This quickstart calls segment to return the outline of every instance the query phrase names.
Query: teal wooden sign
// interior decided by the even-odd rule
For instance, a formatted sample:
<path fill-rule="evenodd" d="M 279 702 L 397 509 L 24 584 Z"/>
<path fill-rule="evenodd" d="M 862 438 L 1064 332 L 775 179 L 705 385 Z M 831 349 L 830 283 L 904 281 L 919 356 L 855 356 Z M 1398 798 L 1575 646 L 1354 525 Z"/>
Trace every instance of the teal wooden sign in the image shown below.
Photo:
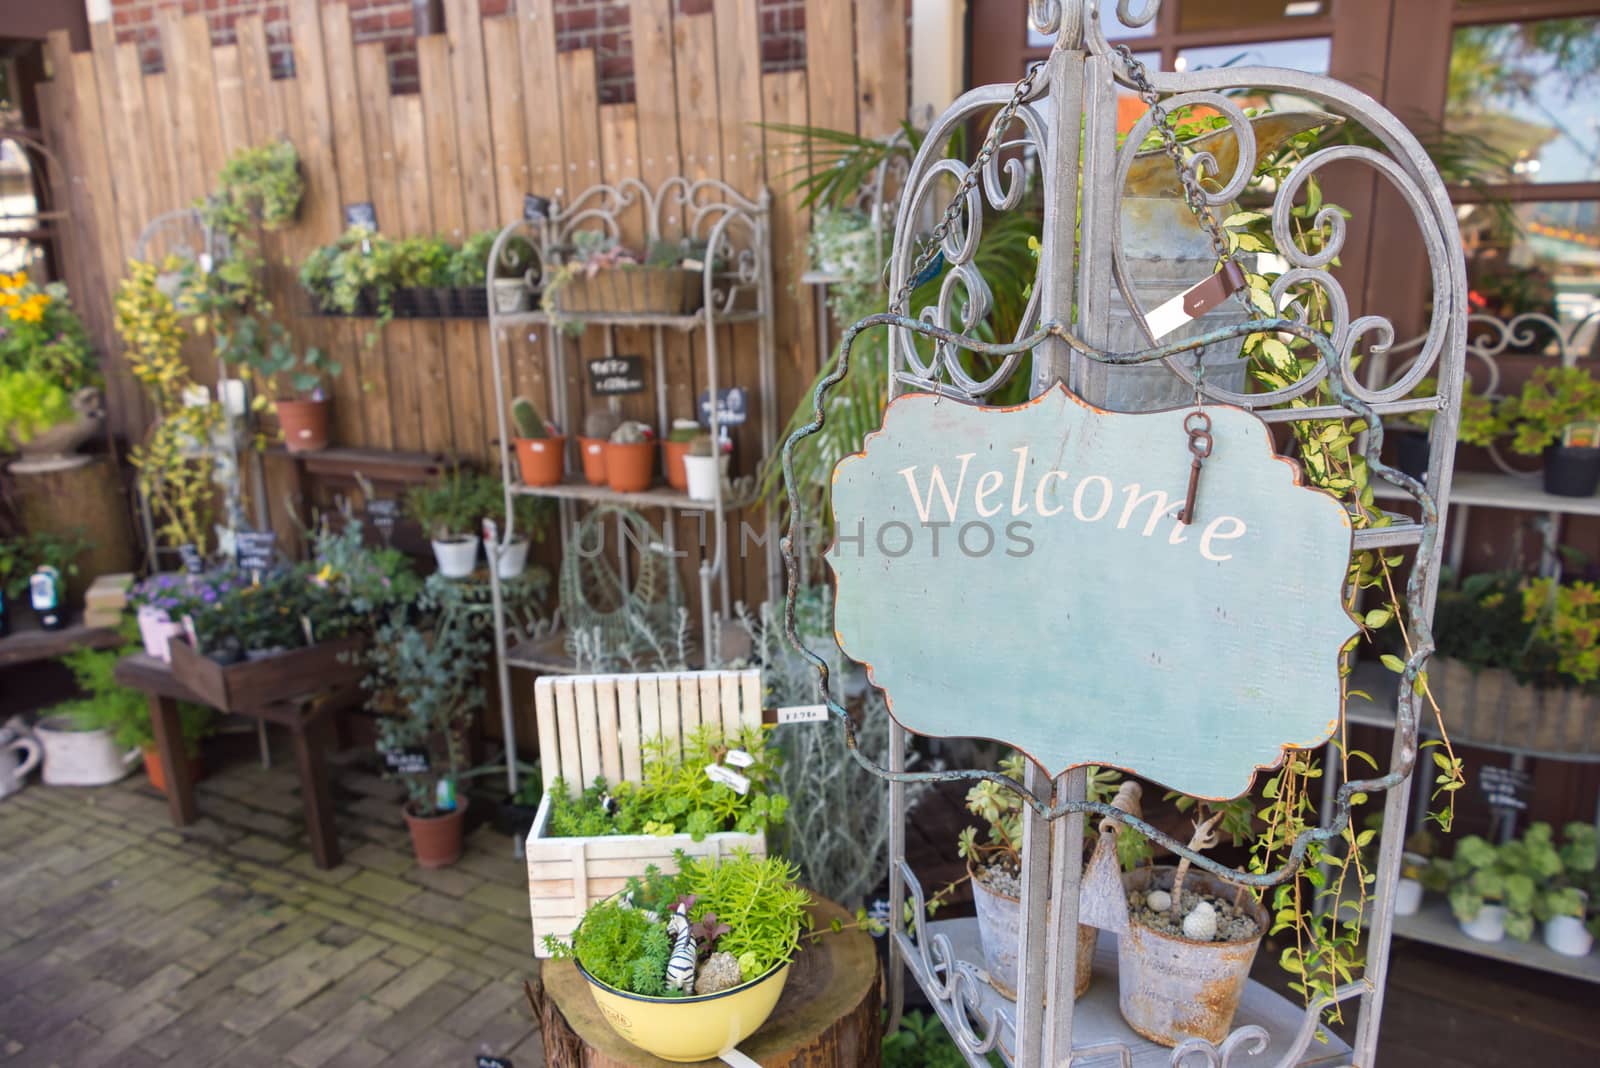
<path fill-rule="evenodd" d="M 1257 769 L 1278 764 L 1285 747 L 1318 747 L 1330 737 L 1340 717 L 1340 650 L 1358 629 L 1342 603 L 1353 533 L 1347 512 L 1330 494 L 1302 485 L 1298 466 L 1274 453 L 1266 424 L 1242 409 L 1207 405 L 1214 445 L 1199 474 L 1192 523 L 1178 522 L 1192 466 L 1183 411 L 1125 415 L 1095 409 L 1059 386 L 1020 408 L 985 408 L 914 393 L 894 401 L 863 453 L 844 458 L 834 470 L 833 506 L 838 536 L 827 556 L 837 578 L 835 634 L 845 654 L 867 665 L 898 723 L 922 735 L 992 738 L 1023 751 L 1052 775 L 1084 763 L 1115 766 L 1197 797 L 1223 799 L 1244 793 Z"/>

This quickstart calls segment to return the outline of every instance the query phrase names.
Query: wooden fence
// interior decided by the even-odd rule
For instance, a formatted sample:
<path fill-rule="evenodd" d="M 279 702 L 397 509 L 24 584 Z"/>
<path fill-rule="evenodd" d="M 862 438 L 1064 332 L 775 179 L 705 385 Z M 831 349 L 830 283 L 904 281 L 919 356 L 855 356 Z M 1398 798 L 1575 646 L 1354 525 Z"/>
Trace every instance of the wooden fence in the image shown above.
<path fill-rule="evenodd" d="M 721 178 L 753 198 L 764 186 L 774 193 L 779 412 L 791 410 L 818 365 L 810 292 L 799 284 L 808 219 L 790 191 L 794 141 L 760 128 L 759 122 L 805 123 L 887 136 L 907 112 L 905 0 L 807 0 L 806 69 L 762 74 L 757 5 L 750 0 L 715 0 L 704 14 L 676 14 L 674 0 L 631 0 L 636 103 L 600 105 L 593 51 L 557 52 L 550 0 L 517 0 L 511 14 L 480 19 L 477 0 L 445 0 L 448 33 L 419 38 L 420 93 L 391 95 L 382 44 L 354 44 L 346 5 L 290 0 L 295 76 L 273 80 L 261 17 L 240 18 L 236 43 L 212 46 L 203 14 L 161 13 L 164 72 L 142 74 L 136 45 L 115 43 L 109 23 L 93 26 L 91 51 L 73 54 L 63 33 L 48 42 L 53 80 L 40 89 L 47 136 L 63 160 L 72 219 L 64 251 L 68 282 L 105 357 L 113 431 L 124 439 L 142 436 L 151 414 L 124 366 L 112 326 L 111 294 L 147 220 L 193 203 L 211 187 L 224 160 L 236 150 L 281 136 L 295 143 L 303 162 L 307 191 L 297 224 L 264 240 L 281 312 L 298 340 L 336 350 L 346 369 L 332 384 L 336 444 L 490 458 L 495 430 L 488 328 L 469 321 L 395 321 L 372 348 L 361 348 L 368 322 L 310 317 L 292 275 L 308 251 L 342 231 L 342 205 L 371 200 L 385 234 L 439 234 L 457 242 L 473 231 L 495 228 L 519 214 L 525 191 L 570 196 L 594 184 L 635 176 L 652 185 L 676 173 Z M 679 337 L 668 352 L 670 414 L 692 417 L 699 341 Z M 541 344 L 517 338 L 507 391 L 548 396 Z M 726 328 L 732 383 L 756 386 L 753 327 Z M 752 469 L 757 448 L 753 426 L 739 444 L 742 468 Z M 214 382 L 214 361 L 197 353 L 196 376 Z M 618 337 L 617 352 L 648 351 L 640 338 Z M 602 338 L 593 330 L 580 341 L 580 355 L 599 350 Z M 759 600 L 763 593 L 742 583 L 735 567 L 735 592 Z M 572 359 L 572 396 L 583 396 Z"/>

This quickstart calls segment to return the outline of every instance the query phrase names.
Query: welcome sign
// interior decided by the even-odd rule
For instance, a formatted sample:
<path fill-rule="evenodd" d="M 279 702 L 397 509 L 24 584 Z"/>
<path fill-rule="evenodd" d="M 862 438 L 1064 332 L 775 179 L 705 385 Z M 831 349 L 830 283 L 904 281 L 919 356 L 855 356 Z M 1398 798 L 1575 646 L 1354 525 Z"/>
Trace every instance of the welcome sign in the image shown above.
<path fill-rule="evenodd" d="M 1221 799 L 1245 793 L 1257 768 L 1277 764 L 1284 748 L 1321 746 L 1335 730 L 1340 710 L 1339 652 L 1357 629 L 1341 596 L 1353 544 L 1349 514 L 1330 494 L 1301 485 L 1297 466 L 1275 454 L 1266 425 L 1243 409 L 1208 405 L 1214 445 L 1200 476 L 1193 523 L 1179 523 L 1191 462 L 1183 410 L 1145 414 L 1101 412 L 1059 386 L 1018 408 L 984 408 L 914 393 L 894 401 L 863 452 L 841 460 L 832 476 L 836 541 L 827 556 L 837 578 L 835 630 L 842 651 L 867 665 L 898 723 L 923 735 L 991 738 L 1019 748 L 1051 774 L 1088 763 L 1117 766 L 1197 797 Z"/>

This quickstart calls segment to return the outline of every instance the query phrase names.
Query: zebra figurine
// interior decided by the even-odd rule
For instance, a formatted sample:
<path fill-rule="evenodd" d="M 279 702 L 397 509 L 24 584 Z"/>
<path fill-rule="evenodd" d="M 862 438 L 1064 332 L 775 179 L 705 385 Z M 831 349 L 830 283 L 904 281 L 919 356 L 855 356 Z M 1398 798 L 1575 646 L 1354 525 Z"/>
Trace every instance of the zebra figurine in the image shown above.
<path fill-rule="evenodd" d="M 674 941 L 674 947 L 666 968 L 667 985 L 673 989 L 680 989 L 687 995 L 693 995 L 697 954 L 690 928 L 690 923 L 685 906 L 681 905 L 668 919 L 668 932 Z"/>

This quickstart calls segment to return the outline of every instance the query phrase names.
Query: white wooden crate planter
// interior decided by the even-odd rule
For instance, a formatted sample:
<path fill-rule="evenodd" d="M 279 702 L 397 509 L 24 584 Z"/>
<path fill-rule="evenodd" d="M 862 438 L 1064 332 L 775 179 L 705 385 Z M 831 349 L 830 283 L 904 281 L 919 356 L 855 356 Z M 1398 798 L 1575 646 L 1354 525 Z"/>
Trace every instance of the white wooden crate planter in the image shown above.
<path fill-rule="evenodd" d="M 766 855 L 765 835 L 734 832 L 712 833 L 697 843 L 689 834 L 549 837 L 550 793 L 558 776 L 575 795 L 601 775 L 610 783 L 640 781 L 643 744 L 660 736 L 675 746 L 705 724 L 719 724 L 727 735 L 761 724 L 762 689 L 759 670 L 541 677 L 535 683 L 538 738 L 545 794 L 526 842 L 531 916 L 536 956 L 545 957 L 544 936 L 569 937 L 589 905 L 621 890 L 629 876 L 642 876 L 650 864 L 668 872 L 676 870 L 672 854 L 678 849 L 692 856 L 720 856 L 742 847 L 757 855 Z"/>

